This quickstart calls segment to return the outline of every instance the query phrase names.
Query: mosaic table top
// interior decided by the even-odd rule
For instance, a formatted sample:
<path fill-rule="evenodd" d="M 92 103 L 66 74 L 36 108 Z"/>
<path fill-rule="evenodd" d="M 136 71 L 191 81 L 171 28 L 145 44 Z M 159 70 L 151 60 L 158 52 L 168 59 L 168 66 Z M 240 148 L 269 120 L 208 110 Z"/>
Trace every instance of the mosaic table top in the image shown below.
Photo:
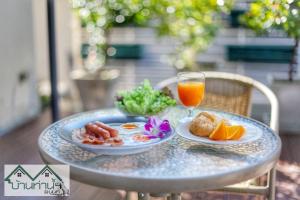
<path fill-rule="evenodd" d="M 60 138 L 58 133 L 65 124 L 75 120 L 81 120 L 87 117 L 109 115 L 122 115 L 117 109 L 107 109 L 77 114 L 63 119 L 51 125 L 42 132 L 38 141 L 41 155 L 44 161 L 52 164 L 57 163 L 67 164 L 71 166 L 71 178 L 90 184 L 113 189 L 124 189 L 130 191 L 136 191 L 157 193 L 164 192 L 176 192 L 215 189 L 224 186 L 237 183 L 261 175 L 271 169 L 276 162 L 279 156 L 281 148 L 281 142 L 278 136 L 265 125 L 254 120 L 231 114 L 217 111 L 218 115 L 230 119 L 240 120 L 244 123 L 250 123 L 263 131 L 262 137 L 259 139 L 250 143 L 222 146 L 209 146 L 189 141 L 178 135 L 171 140 L 167 142 L 154 147 L 148 151 L 139 154 L 116 156 L 111 156 L 101 155 L 87 151 L 67 142 Z M 163 118 L 168 118 L 174 127 L 186 114 L 184 109 L 178 107 L 174 107 L 164 114 Z"/>

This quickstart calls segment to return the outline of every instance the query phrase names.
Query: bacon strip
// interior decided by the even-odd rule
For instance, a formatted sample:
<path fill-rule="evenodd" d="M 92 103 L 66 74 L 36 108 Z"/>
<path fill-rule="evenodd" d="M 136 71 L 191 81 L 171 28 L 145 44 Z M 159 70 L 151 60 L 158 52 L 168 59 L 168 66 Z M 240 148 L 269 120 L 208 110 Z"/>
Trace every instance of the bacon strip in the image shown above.
<path fill-rule="evenodd" d="M 98 138 L 90 139 L 92 138 L 84 138 L 82 142 L 82 143 L 87 144 L 96 144 L 94 145 L 100 144 L 104 144 L 105 143 L 104 140 L 102 140 Z"/>

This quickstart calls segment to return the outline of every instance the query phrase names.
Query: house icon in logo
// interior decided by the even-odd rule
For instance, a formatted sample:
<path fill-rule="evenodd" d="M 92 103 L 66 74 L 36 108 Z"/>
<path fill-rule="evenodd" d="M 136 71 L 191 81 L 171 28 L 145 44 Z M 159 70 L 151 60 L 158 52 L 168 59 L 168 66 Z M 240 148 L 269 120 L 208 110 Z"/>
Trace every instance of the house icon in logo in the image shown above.
<path fill-rule="evenodd" d="M 65 195 L 70 192 L 69 191 L 65 185 L 62 179 L 49 165 L 45 165 L 35 176 L 33 176 L 29 173 L 20 165 L 19 165 L 3 180 L 8 182 L 7 183 L 11 185 L 11 189 L 15 190 L 30 191 L 30 190 L 37 191 L 41 191 L 47 193 L 45 194 L 54 195 Z"/>
<path fill-rule="evenodd" d="M 33 179 L 29 173 L 20 165 L 18 165 L 4 180 L 4 181 L 8 181 L 8 183 L 12 184 L 12 188 L 16 188 L 16 185 L 15 187 L 14 183 L 23 182 L 29 182 L 33 180 Z"/>

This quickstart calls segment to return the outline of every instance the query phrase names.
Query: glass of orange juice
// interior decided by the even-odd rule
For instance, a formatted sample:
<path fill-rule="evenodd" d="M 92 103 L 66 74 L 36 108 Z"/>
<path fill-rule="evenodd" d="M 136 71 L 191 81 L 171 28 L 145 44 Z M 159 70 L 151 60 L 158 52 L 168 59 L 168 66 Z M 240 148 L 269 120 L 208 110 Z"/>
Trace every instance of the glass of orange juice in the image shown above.
<path fill-rule="evenodd" d="M 205 89 L 205 74 L 201 72 L 181 72 L 177 74 L 177 78 L 178 82 L 177 85 L 178 95 L 181 102 L 184 106 L 188 108 L 188 118 L 192 117 L 193 110 L 200 105 L 204 97 Z"/>

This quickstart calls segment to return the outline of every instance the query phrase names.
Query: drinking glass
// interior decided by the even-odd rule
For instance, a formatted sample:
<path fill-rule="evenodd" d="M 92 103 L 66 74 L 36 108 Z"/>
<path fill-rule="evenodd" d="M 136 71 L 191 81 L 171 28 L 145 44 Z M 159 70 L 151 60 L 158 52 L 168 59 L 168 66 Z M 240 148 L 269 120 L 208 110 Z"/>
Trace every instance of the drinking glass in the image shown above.
<path fill-rule="evenodd" d="M 200 105 L 204 97 L 205 89 L 205 74 L 201 72 L 181 72 L 177 74 L 177 81 L 178 81 L 177 85 L 178 95 L 181 102 L 188 110 L 188 114 L 187 119 L 191 118 L 193 114 L 193 110 Z"/>

